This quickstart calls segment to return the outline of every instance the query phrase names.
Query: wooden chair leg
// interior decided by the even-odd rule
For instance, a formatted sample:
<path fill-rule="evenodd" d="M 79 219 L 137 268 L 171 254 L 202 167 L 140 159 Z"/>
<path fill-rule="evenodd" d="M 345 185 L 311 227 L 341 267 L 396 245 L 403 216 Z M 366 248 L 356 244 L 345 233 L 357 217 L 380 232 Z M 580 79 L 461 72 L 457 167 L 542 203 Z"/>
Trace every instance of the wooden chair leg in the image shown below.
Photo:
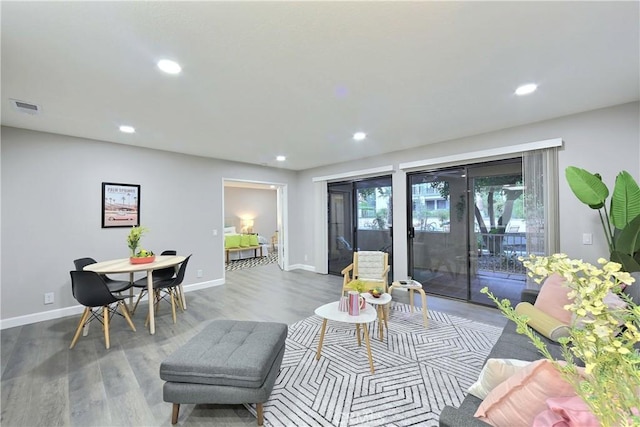
<path fill-rule="evenodd" d="M 179 414 L 180 404 L 174 402 L 172 412 L 172 417 L 171 422 L 172 424 L 176 424 L 178 420 Z"/>
<path fill-rule="evenodd" d="M 184 292 L 183 285 L 181 284 L 178 286 L 180 295 L 180 299 L 179 299 L 182 310 L 184 311 L 187 309 L 186 304 L 186 298 Z"/>
<path fill-rule="evenodd" d="M 82 332 L 82 336 L 84 337 L 88 336 L 89 332 L 90 322 L 87 322 L 85 319 L 85 323 Z M 91 316 L 92 314 L 93 308 L 89 308 L 89 311 L 88 316 Z"/>
<path fill-rule="evenodd" d="M 258 403 L 256 404 L 257 414 L 257 424 L 258 426 L 262 426 L 263 424 L 263 403 Z"/>
<path fill-rule="evenodd" d="M 175 324 L 176 322 L 176 306 L 174 296 L 174 290 L 172 289 L 168 289 L 169 296 L 171 304 L 172 312 L 173 323 Z"/>
<path fill-rule="evenodd" d="M 85 307 L 79 323 L 69 348 L 72 349 L 75 345 L 79 337 L 82 330 L 84 329 L 85 323 L 90 313 L 90 309 L 89 307 Z"/>
<path fill-rule="evenodd" d="M 154 313 L 158 313 L 159 311 L 160 306 L 159 304 L 161 300 L 161 291 L 159 290 L 154 290 Z"/>
<path fill-rule="evenodd" d="M 132 315 L 135 314 L 135 310 L 136 310 L 139 303 L 141 299 L 145 292 L 145 290 L 141 290 L 139 294 L 135 304 L 132 309 L 131 312 Z"/>
<path fill-rule="evenodd" d="M 175 298 L 176 298 L 178 307 L 180 307 L 180 308 L 183 313 L 186 309 L 186 301 L 185 301 L 183 292 L 182 285 L 180 285 L 174 288 Z"/>
<path fill-rule="evenodd" d="M 104 305 L 103 310 L 103 316 L 104 332 L 106 348 L 109 349 L 110 347 L 109 324 L 109 320 L 110 316 L 109 311 L 109 307 Z"/>
<path fill-rule="evenodd" d="M 127 322 L 134 332 L 136 329 L 133 323 L 132 322 L 129 311 L 127 307 L 127 304 L 123 301 L 119 301 L 118 303 L 119 307 L 120 305 L 121 311 Z"/>

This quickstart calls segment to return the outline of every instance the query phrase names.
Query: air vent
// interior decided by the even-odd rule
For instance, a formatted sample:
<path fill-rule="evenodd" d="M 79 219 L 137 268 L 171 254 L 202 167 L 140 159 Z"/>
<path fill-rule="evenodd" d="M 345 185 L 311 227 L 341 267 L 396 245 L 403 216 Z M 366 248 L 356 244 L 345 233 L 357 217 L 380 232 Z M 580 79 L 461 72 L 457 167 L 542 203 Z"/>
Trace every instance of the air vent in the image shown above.
<path fill-rule="evenodd" d="M 14 99 L 10 99 L 11 103 L 16 110 L 25 113 L 34 115 L 41 113 L 41 107 L 38 105 Z"/>

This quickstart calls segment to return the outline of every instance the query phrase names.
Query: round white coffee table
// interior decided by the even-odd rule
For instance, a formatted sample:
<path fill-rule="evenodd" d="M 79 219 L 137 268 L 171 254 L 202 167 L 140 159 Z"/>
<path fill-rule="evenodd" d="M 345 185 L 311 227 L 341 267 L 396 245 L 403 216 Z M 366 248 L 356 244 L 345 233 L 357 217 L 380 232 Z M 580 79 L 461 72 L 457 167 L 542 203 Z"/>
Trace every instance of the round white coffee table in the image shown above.
<path fill-rule="evenodd" d="M 386 293 L 382 293 L 378 298 L 373 297 L 370 293 L 366 292 L 361 294 L 365 299 L 368 303 L 374 305 L 378 313 L 379 339 L 383 342 L 383 331 L 385 327 L 388 329 L 387 319 L 385 310 L 384 306 L 391 302 L 392 298 L 390 294 Z"/>
<path fill-rule="evenodd" d="M 329 320 L 346 323 L 351 323 L 356 325 L 356 333 L 358 345 L 361 346 L 360 331 L 360 325 L 370 323 L 376 320 L 377 316 L 376 310 L 368 304 L 365 304 L 365 308 L 360 310 L 360 314 L 356 316 L 349 315 L 348 312 L 338 311 L 339 302 L 337 301 L 319 307 L 315 310 L 315 314 L 323 318 L 316 357 L 318 361 L 320 358 L 327 322 Z M 373 361 L 369 339 L 368 328 L 363 326 L 365 341 L 371 372 L 374 373 Z"/>

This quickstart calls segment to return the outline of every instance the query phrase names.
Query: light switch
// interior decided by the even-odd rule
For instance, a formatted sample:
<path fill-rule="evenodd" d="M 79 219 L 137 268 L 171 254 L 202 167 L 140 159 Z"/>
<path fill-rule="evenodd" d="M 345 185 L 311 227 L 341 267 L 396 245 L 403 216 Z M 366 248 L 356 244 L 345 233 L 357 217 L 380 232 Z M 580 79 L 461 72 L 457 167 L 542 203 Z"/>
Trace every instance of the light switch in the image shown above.
<path fill-rule="evenodd" d="M 213 236 L 217 236 L 218 232 L 218 231 L 217 229 L 213 229 Z"/>
<path fill-rule="evenodd" d="M 582 239 L 582 243 L 585 245 L 592 245 L 592 234 L 590 233 L 583 233 Z"/>

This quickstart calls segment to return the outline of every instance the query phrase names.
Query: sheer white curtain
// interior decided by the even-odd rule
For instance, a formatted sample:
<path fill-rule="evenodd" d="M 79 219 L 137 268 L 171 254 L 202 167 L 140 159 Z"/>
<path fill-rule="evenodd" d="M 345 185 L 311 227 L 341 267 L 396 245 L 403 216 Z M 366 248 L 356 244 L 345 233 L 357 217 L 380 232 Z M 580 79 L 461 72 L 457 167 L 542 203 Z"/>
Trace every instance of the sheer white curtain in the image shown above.
<path fill-rule="evenodd" d="M 527 151 L 523 153 L 523 170 L 525 213 L 527 227 L 526 236 L 527 254 L 548 255 L 555 253 L 559 250 L 558 213 L 558 174 L 557 147 L 551 147 L 537 150 Z"/>

